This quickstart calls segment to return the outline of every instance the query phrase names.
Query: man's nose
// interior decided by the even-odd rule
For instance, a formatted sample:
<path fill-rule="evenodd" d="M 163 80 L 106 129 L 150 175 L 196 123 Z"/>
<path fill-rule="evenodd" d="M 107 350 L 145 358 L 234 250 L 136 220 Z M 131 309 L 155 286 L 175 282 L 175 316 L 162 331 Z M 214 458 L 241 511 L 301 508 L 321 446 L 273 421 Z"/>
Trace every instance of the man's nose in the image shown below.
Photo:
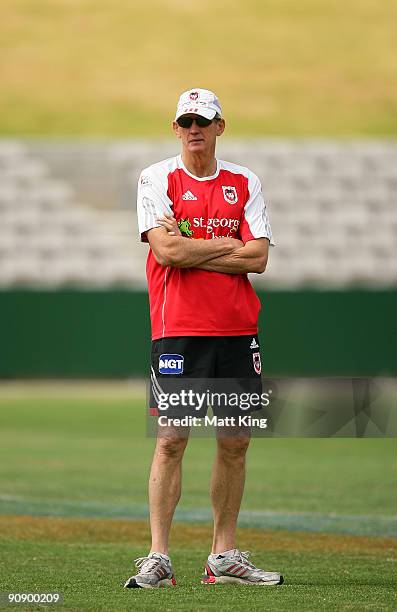
<path fill-rule="evenodd" d="M 199 128 L 198 124 L 197 124 L 195 119 L 194 119 L 190 128 L 190 131 L 192 132 L 196 132 L 200 129 Z"/>

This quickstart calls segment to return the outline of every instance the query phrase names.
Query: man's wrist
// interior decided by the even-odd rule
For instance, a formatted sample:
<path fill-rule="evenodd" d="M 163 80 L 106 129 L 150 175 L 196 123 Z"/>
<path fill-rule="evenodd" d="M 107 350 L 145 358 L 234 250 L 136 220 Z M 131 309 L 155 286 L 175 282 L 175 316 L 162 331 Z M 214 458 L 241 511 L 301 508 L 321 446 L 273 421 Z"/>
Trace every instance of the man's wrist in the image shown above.
<path fill-rule="evenodd" d="M 209 240 L 215 246 L 215 250 L 213 252 L 213 258 L 215 259 L 225 255 L 229 255 L 238 249 L 243 245 L 239 240 L 229 237 L 219 238 L 221 239 Z"/>
<path fill-rule="evenodd" d="M 217 244 L 217 255 L 221 256 L 223 255 L 227 255 L 231 253 L 235 250 L 236 250 L 236 246 L 234 243 L 233 239 L 229 238 L 230 237 L 227 237 L 219 239 L 216 240 Z M 218 246 L 219 244 L 219 252 L 218 250 Z"/>
<path fill-rule="evenodd" d="M 228 251 L 231 252 L 232 252 L 244 246 L 244 243 L 240 240 L 235 238 L 229 237 L 227 238 L 230 250 Z"/>

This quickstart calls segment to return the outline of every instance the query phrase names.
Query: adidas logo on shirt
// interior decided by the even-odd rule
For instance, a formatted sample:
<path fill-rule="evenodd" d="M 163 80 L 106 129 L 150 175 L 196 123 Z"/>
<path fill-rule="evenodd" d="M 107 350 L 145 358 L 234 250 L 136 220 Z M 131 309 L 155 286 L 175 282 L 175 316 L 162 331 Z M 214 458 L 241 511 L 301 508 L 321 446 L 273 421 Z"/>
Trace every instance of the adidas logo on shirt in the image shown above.
<path fill-rule="evenodd" d="M 197 197 L 189 190 L 182 195 L 182 199 L 185 200 L 197 200 Z"/>
<path fill-rule="evenodd" d="M 253 349 L 259 348 L 259 344 L 257 342 L 255 338 L 253 338 L 251 344 L 250 343 L 250 348 Z"/>

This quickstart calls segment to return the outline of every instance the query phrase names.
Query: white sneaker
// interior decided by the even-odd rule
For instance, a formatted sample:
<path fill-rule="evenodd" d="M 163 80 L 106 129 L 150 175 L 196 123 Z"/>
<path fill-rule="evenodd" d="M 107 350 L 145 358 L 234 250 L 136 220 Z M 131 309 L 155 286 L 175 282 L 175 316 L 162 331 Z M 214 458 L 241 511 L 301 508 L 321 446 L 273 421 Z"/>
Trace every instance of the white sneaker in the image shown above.
<path fill-rule="evenodd" d="M 283 576 L 276 572 L 268 572 L 262 569 L 258 568 L 248 560 L 250 552 L 241 552 L 236 548 L 229 555 L 213 554 L 209 555 L 205 568 L 205 574 L 201 582 L 205 584 L 226 583 L 234 583 L 263 586 L 268 585 L 279 585 L 283 583 Z"/>
<path fill-rule="evenodd" d="M 135 559 L 135 565 L 139 570 L 138 574 L 130 577 L 124 584 L 124 588 L 158 588 L 172 586 L 176 586 L 176 581 L 173 572 L 171 562 L 168 557 L 165 556 L 160 553 L 153 552 L 146 557 L 142 557 Z"/>

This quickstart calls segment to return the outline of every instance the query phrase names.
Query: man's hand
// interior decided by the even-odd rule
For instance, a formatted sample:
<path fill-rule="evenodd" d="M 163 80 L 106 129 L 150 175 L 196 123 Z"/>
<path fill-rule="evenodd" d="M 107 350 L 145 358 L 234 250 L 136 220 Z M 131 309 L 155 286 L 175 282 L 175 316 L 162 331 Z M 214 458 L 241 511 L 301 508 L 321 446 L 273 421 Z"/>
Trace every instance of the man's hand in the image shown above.
<path fill-rule="evenodd" d="M 165 214 L 165 215 L 157 219 L 156 220 L 159 225 L 165 228 L 170 236 L 183 236 L 180 230 L 177 222 L 174 216 L 168 213 Z"/>

